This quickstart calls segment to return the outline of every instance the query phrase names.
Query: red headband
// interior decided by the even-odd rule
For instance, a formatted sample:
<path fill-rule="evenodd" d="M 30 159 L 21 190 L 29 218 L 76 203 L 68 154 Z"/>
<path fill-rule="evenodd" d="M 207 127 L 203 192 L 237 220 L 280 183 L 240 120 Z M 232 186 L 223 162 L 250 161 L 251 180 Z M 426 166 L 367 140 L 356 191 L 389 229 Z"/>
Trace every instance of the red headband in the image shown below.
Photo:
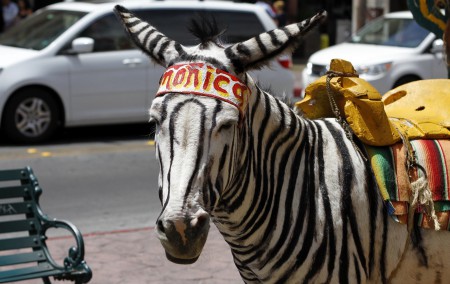
<path fill-rule="evenodd" d="M 160 96 L 169 93 L 191 94 L 216 98 L 231 104 L 239 109 L 240 113 L 243 114 L 248 101 L 248 97 L 251 95 L 250 89 L 238 78 L 222 70 L 216 68 L 206 63 L 191 63 L 189 64 L 182 64 L 171 66 L 166 70 L 161 79 L 159 89 L 155 96 Z"/>

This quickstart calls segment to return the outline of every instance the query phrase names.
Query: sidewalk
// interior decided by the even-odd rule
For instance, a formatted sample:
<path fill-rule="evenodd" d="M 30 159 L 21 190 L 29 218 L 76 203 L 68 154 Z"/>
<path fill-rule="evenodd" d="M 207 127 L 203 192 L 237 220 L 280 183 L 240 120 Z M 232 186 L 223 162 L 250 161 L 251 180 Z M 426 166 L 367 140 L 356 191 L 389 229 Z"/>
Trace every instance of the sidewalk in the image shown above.
<path fill-rule="evenodd" d="M 139 228 L 130 230 L 84 234 L 85 248 L 85 259 L 93 272 L 93 279 L 88 283 L 99 284 L 109 284 L 184 283 L 188 284 L 199 283 L 225 284 L 236 283 L 243 283 L 233 262 L 230 249 L 216 228 L 212 224 L 206 245 L 198 261 L 190 265 L 178 265 L 170 262 L 166 259 L 164 251 L 152 228 Z M 74 242 L 71 236 L 49 238 L 47 243 L 58 262 L 62 263 L 61 259 L 66 255 L 69 248 Z M 41 284 L 40 280 L 20 282 L 26 284 Z M 54 283 L 70 283 L 66 281 L 54 281 Z"/>

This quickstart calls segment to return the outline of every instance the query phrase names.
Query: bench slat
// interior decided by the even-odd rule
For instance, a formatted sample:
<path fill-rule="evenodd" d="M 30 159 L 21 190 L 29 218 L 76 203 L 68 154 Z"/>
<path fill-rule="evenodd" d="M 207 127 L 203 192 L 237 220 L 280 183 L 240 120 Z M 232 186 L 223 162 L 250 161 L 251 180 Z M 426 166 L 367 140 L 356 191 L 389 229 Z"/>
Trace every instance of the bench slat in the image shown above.
<path fill-rule="evenodd" d="M 31 201 L 24 201 L 26 202 L 22 202 L 6 203 L 0 204 L 0 216 L 14 215 L 19 214 L 32 213 L 33 202 Z"/>
<path fill-rule="evenodd" d="M 19 264 L 30 263 L 30 262 L 45 261 L 46 259 L 44 253 L 42 250 L 37 250 L 39 251 L 35 251 L 26 253 L 21 253 L 12 255 L 8 255 L 0 256 L 0 266 L 6 266 Z"/>
<path fill-rule="evenodd" d="M 0 271 L 0 283 L 7 283 L 12 281 L 23 280 L 38 278 L 46 277 L 47 276 L 60 275 L 61 271 L 53 268 L 49 263 L 45 263 L 42 265 L 34 266 L 30 267 L 22 268 L 6 271 Z"/>
<path fill-rule="evenodd" d="M 13 198 L 23 197 L 29 194 L 25 191 L 29 191 L 29 185 L 19 185 L 17 186 L 9 186 L 0 188 L 0 199 Z"/>
<path fill-rule="evenodd" d="M 42 245 L 40 239 L 40 237 L 36 235 L 32 235 L 32 236 L 25 237 L 21 237 L 5 239 L 1 239 L 0 242 L 0 251 L 5 250 L 21 249 L 25 248 L 29 248 L 38 247 Z"/>
<path fill-rule="evenodd" d="M 9 170 L 2 170 L 0 173 L 0 181 L 7 181 L 16 180 L 20 180 L 27 177 L 28 171 L 25 169 L 13 169 Z M 25 174 L 25 175 L 23 174 L 24 172 Z"/>
<path fill-rule="evenodd" d="M 9 233 L 27 231 L 31 230 L 35 228 L 36 228 L 36 224 L 37 220 L 31 219 L 23 219 L 25 220 L 20 220 L 8 221 L 0 222 L 0 233 Z"/>

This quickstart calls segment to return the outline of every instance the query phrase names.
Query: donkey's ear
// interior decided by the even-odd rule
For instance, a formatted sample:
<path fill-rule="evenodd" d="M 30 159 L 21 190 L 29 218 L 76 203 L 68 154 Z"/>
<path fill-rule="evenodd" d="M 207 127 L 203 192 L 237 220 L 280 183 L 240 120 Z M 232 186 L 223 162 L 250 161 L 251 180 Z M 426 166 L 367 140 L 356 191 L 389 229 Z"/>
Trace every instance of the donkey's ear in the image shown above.
<path fill-rule="evenodd" d="M 323 11 L 318 13 L 309 19 L 264 33 L 243 42 L 237 43 L 226 48 L 225 52 L 228 58 L 230 58 L 234 66 L 237 73 L 240 73 L 252 69 L 259 68 L 268 63 L 268 61 L 281 54 L 286 53 L 292 53 L 299 43 L 301 37 L 324 19 L 327 13 Z"/>
<path fill-rule="evenodd" d="M 114 11 L 122 22 L 126 30 L 136 45 L 157 63 L 165 67 L 166 67 L 176 58 L 183 54 L 184 54 L 184 47 L 180 44 L 161 33 L 154 27 L 148 23 L 140 19 L 128 10 L 120 5 L 115 5 Z"/>

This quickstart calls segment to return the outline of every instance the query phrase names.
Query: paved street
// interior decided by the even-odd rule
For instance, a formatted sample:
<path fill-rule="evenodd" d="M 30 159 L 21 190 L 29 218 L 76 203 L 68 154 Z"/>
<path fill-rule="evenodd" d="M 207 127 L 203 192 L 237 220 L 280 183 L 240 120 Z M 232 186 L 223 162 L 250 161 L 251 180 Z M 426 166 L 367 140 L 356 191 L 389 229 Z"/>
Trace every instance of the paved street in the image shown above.
<path fill-rule="evenodd" d="M 63 145 L 46 145 L 35 147 L 0 147 L 0 169 L 31 166 L 39 180 L 44 192 L 41 198 L 41 204 L 48 215 L 73 221 L 84 232 L 88 233 L 98 231 L 129 229 L 143 226 L 147 227 L 153 225 L 161 207 L 157 193 L 157 176 L 159 168 L 155 159 L 154 148 L 151 141 L 141 140 L 78 143 L 71 143 Z"/>

